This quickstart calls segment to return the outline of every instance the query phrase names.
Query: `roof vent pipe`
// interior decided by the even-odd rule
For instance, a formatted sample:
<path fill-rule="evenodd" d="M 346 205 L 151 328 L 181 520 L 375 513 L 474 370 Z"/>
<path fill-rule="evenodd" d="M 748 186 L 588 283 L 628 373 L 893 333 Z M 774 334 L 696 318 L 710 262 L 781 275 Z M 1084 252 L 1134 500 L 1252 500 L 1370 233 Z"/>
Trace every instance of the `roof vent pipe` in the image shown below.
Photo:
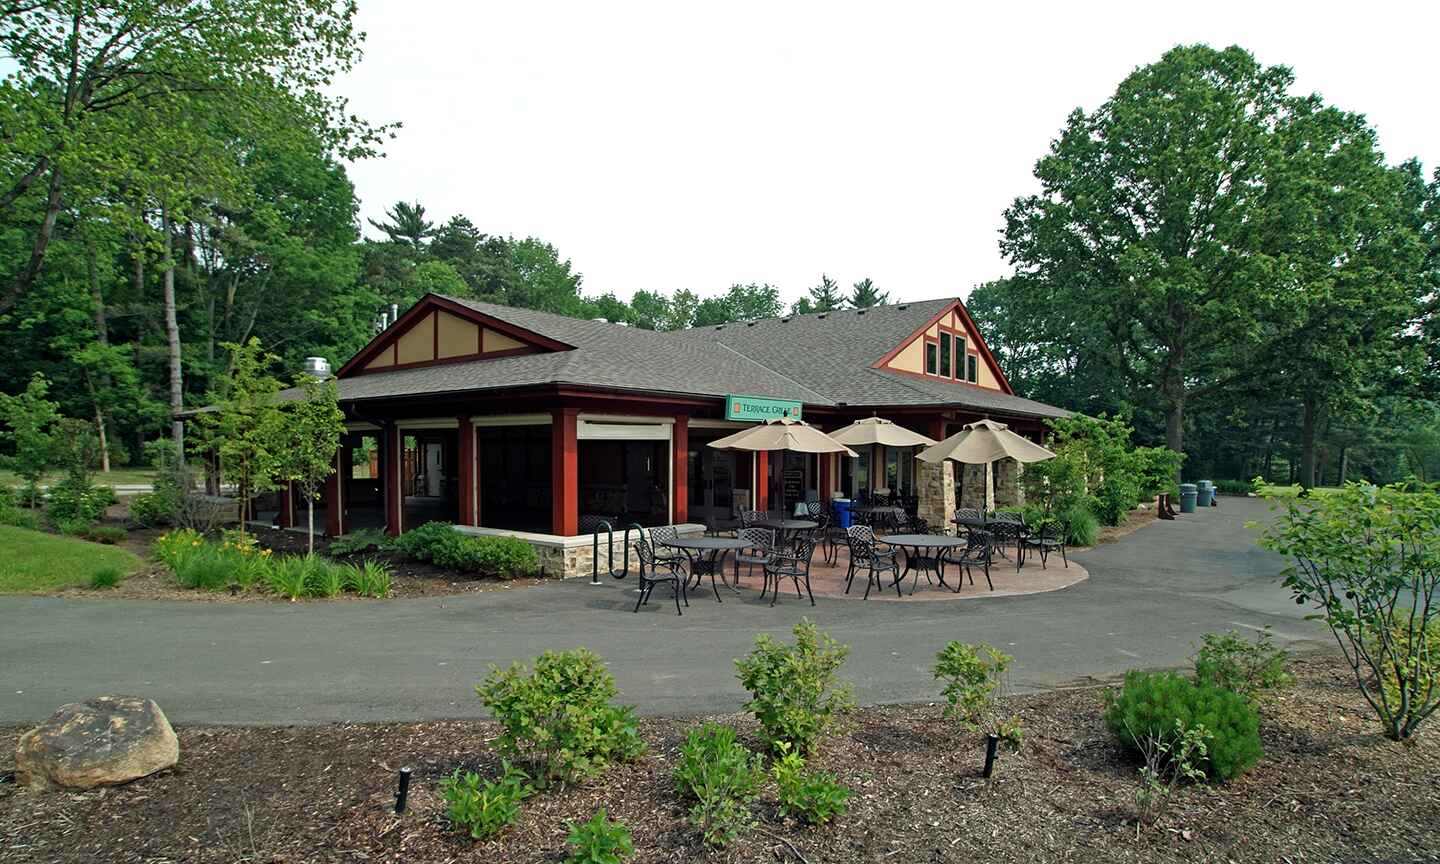
<path fill-rule="evenodd" d="M 390 307 L 390 321 L 392 324 L 398 322 L 398 304 L 392 303 Z"/>
<path fill-rule="evenodd" d="M 377 330 L 380 331 L 384 331 L 388 326 L 389 320 L 387 312 L 382 311 L 379 315 Z"/>
<path fill-rule="evenodd" d="M 323 357 L 307 357 L 304 362 L 304 370 L 305 374 L 318 378 L 328 378 L 331 374 L 331 368 L 328 360 Z"/>

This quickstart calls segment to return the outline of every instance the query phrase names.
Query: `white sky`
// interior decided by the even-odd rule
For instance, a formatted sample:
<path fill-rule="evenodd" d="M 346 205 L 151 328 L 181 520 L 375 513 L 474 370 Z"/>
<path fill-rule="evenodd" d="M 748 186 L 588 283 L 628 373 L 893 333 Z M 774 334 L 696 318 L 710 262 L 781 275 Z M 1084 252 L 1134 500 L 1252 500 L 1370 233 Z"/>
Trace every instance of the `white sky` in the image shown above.
<path fill-rule="evenodd" d="M 536 236 L 555 244 L 583 275 L 586 294 L 688 288 L 708 297 L 736 282 L 771 282 L 790 302 L 826 272 L 846 286 L 868 275 L 896 301 L 948 296 L 1010 271 L 996 245 L 1007 205 L 1035 188 L 1031 170 L 1072 109 L 1098 107 L 1126 74 L 1178 43 L 1241 44 L 1265 63 L 1290 65 L 1300 91 L 1319 91 L 1332 105 L 1367 113 L 1391 162 L 1418 155 L 1430 172 L 1440 161 L 1440 116 L 1435 100 L 1440 3 L 1098 2 L 984 4 L 980 10 L 957 3 L 541 2 L 535 0 L 362 0 L 359 24 L 368 34 L 366 61 L 338 87 L 367 120 L 405 123 L 385 158 L 350 166 L 365 217 L 378 217 L 395 199 L 420 200 L 437 223 L 459 211 L 488 233 Z"/>

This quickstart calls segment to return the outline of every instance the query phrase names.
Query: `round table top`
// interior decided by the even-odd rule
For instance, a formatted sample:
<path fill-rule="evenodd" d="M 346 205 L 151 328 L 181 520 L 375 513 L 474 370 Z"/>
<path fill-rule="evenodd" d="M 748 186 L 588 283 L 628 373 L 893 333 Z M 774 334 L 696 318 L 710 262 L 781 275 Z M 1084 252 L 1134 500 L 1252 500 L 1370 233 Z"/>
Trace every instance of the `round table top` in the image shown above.
<path fill-rule="evenodd" d="M 754 527 L 768 528 L 788 531 L 795 530 L 807 530 L 817 528 L 819 523 L 811 520 L 795 519 L 763 519 L 753 523 Z"/>
<path fill-rule="evenodd" d="M 875 538 L 881 542 L 892 545 L 906 547 L 924 547 L 945 548 L 963 546 L 969 543 L 968 538 L 939 534 L 894 534 Z"/>
<path fill-rule="evenodd" d="M 751 544 L 737 538 L 713 537 L 699 536 L 701 537 L 681 537 L 660 541 L 662 545 L 675 548 L 702 550 L 722 550 L 747 548 Z"/>

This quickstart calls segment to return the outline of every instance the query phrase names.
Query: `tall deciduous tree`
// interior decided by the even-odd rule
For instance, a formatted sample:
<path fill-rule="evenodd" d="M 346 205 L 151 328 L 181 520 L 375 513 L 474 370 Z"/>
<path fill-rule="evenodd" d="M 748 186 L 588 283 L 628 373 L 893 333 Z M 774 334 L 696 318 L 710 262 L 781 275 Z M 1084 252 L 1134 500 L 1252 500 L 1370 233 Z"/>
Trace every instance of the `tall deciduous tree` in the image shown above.
<path fill-rule="evenodd" d="M 244 344 L 226 343 L 223 347 L 232 353 L 231 372 L 219 391 L 209 399 L 214 410 L 199 415 L 218 454 L 224 475 L 236 485 L 240 507 L 240 529 L 243 534 L 249 515 L 250 499 L 257 493 L 273 489 L 282 458 L 293 444 L 286 432 L 289 419 L 282 415 L 277 397 L 281 387 L 280 382 L 266 371 L 277 358 L 264 352 L 258 339 L 253 338 Z"/>

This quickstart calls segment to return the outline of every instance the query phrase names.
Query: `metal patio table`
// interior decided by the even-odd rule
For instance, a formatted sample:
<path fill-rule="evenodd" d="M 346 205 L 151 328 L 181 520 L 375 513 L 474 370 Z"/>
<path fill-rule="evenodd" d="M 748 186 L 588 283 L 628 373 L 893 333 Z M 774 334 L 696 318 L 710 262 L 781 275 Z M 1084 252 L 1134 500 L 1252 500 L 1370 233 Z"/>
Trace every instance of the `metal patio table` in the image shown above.
<path fill-rule="evenodd" d="M 697 537 L 681 537 L 662 541 L 660 545 L 682 550 L 690 561 L 690 575 L 694 577 L 697 588 L 702 576 L 708 573 L 717 602 L 722 602 L 716 583 L 716 574 L 735 593 L 739 593 L 736 587 L 725 581 L 723 570 L 723 557 L 726 552 L 747 548 L 749 544 L 742 540 L 735 538 L 701 536 Z"/>
<path fill-rule="evenodd" d="M 968 546 L 969 538 L 938 534 L 898 534 L 877 538 L 878 542 L 904 549 L 905 568 L 894 584 L 900 585 L 905 577 L 914 569 L 927 574 L 933 572 L 942 587 L 950 588 L 944 577 L 940 559 L 943 550 Z M 910 593 L 912 597 L 918 584 L 918 572 Z"/>
<path fill-rule="evenodd" d="M 897 525 L 904 520 L 906 514 L 904 508 L 896 505 L 867 505 L 859 507 L 852 507 L 850 512 L 860 514 L 868 517 L 872 528 L 874 527 L 875 517 L 883 517 L 887 523 L 886 527 L 892 524 Z"/>

